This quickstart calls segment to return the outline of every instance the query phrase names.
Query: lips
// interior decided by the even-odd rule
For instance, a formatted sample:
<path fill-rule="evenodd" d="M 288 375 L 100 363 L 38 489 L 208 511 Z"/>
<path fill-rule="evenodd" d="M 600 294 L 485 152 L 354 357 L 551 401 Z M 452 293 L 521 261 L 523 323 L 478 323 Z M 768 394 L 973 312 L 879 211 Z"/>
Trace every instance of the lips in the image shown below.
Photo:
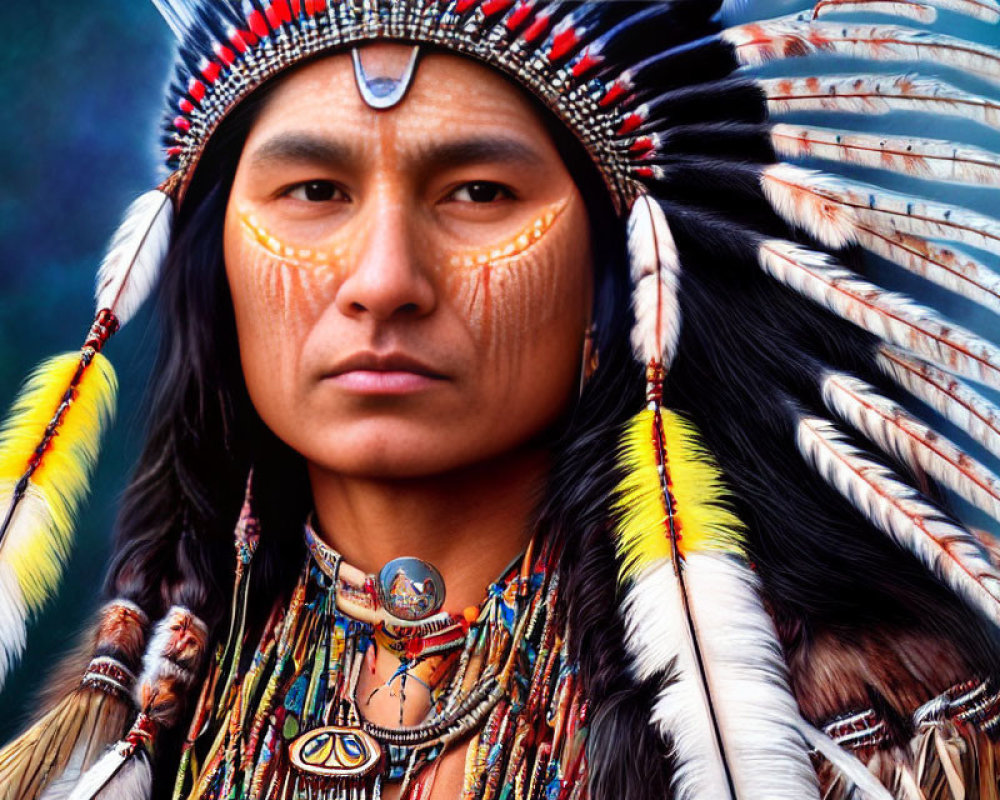
<path fill-rule="evenodd" d="M 366 396 L 399 396 L 420 392 L 438 385 L 446 376 L 418 359 L 401 353 L 380 353 L 362 352 L 351 355 L 339 362 L 325 377 L 330 383 L 351 394 Z"/>
<path fill-rule="evenodd" d="M 402 353 L 391 352 L 382 354 L 369 352 L 361 352 L 350 355 L 336 364 L 325 377 L 336 377 L 355 372 L 386 373 L 410 373 L 431 378 L 442 379 L 446 376 L 415 358 Z"/>

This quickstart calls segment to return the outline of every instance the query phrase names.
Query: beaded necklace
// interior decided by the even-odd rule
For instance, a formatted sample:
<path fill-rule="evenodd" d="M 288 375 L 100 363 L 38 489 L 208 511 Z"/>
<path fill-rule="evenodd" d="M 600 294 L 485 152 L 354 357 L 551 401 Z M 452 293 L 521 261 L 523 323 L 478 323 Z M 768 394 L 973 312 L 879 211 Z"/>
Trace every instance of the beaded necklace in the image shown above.
<path fill-rule="evenodd" d="M 481 606 L 455 618 L 441 613 L 407 629 L 379 617 L 363 582 L 351 579 L 351 569 L 307 527 L 308 558 L 287 606 L 274 608 L 245 671 L 239 669 L 251 547 L 238 548 L 237 589 L 230 642 L 221 649 L 205 682 L 179 768 L 173 797 L 206 800 L 273 798 L 277 800 L 377 800 L 385 781 L 401 782 L 401 798 L 421 800 L 429 795 L 435 769 L 428 769 L 447 749 L 467 748 L 461 800 L 573 800 L 586 797 L 585 728 L 586 708 L 567 652 L 565 632 L 554 619 L 559 583 L 553 552 L 533 559 L 530 551 L 489 588 Z M 368 652 L 377 642 L 402 658 L 400 671 L 390 679 L 402 695 L 407 678 L 419 680 L 431 692 L 430 712 L 421 724 L 392 728 L 368 722 L 359 711 L 358 680 Z"/>

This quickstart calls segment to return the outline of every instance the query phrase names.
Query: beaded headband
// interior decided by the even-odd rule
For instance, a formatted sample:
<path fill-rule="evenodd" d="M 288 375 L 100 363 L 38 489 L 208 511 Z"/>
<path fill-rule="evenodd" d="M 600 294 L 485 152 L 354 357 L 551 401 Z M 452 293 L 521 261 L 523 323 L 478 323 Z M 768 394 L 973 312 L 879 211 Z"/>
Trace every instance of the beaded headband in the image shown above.
<path fill-rule="evenodd" d="M 853 516 L 828 534 L 881 532 L 987 622 L 1000 624 L 1000 567 L 976 530 L 942 512 L 922 483 L 927 476 L 1000 521 L 1000 477 L 893 398 L 909 396 L 933 409 L 984 451 L 1000 459 L 1000 407 L 969 384 L 1000 389 L 1000 350 L 994 325 L 978 335 L 837 261 L 840 252 L 852 246 L 893 262 L 941 300 L 952 292 L 989 316 L 1000 312 L 1000 222 L 978 212 L 859 181 L 856 168 L 942 183 L 1000 187 L 1000 154 L 961 142 L 780 121 L 793 112 L 872 116 L 902 111 L 1000 129 L 1000 102 L 929 76 L 865 72 L 872 64 L 855 65 L 849 74 L 755 74 L 761 64 L 814 55 L 936 68 L 1000 87 L 1000 50 L 928 30 L 881 22 L 827 21 L 838 14 L 881 14 L 929 26 L 939 14 L 965 14 L 984 27 L 1000 21 L 998 0 L 821 0 L 788 16 L 720 29 L 717 0 L 602 2 L 555 0 L 153 0 L 181 41 L 165 136 L 171 178 L 133 203 L 99 271 L 94 324 L 81 350 L 45 363 L 26 388 L 0 435 L 0 606 L 11 610 L 0 622 L 0 677 L 23 649 L 26 621 L 54 591 L 71 539 L 72 523 L 114 396 L 114 374 L 99 350 L 148 297 L 170 244 L 173 212 L 215 130 L 243 99 L 286 69 L 334 49 L 391 39 L 465 55 L 497 69 L 542 102 L 588 149 L 627 228 L 635 359 L 646 368 L 647 406 L 634 417 L 622 442 L 615 532 L 630 669 L 642 679 L 660 683 L 650 723 L 680 753 L 678 775 L 706 776 L 697 796 L 815 797 L 806 743 L 831 757 L 830 742 L 802 721 L 776 654 L 782 651 L 746 556 L 747 530 L 726 510 L 724 479 L 683 417 L 667 409 L 669 369 L 710 392 L 731 381 L 749 351 L 722 352 L 740 327 L 752 330 L 753 358 L 767 351 L 752 386 L 733 389 L 746 429 L 781 435 Z M 833 321 L 866 331 L 864 354 L 822 348 L 818 338 Z M 752 528 L 771 554 L 797 547 L 772 509 L 769 526 Z M 714 701 L 675 716 L 672 692 Z M 784 791 L 773 791 L 776 775 L 789 778 Z M 760 648 L 742 648 L 749 630 Z M 823 161 L 828 173 L 798 165 Z M 727 729 L 713 716 L 716 699 Z M 737 461 L 748 474 L 759 465 Z"/>
<path fill-rule="evenodd" d="M 598 167 L 618 209 L 624 212 L 641 189 L 638 181 L 654 174 L 643 158 L 651 148 L 653 139 L 634 135 L 642 114 L 637 114 L 629 75 L 616 58 L 614 76 L 607 75 L 608 60 L 633 30 L 671 12 L 669 4 L 658 4 L 609 28 L 606 20 L 623 18 L 621 10 L 608 3 L 575 4 L 506 0 L 419 0 L 410 4 L 389 0 L 275 0 L 261 3 L 235 0 L 193 6 L 178 0 L 155 0 L 183 43 L 169 98 L 166 136 L 168 165 L 182 175 L 180 193 L 185 188 L 210 137 L 224 118 L 250 93 L 291 66 L 336 48 L 382 39 L 401 40 L 446 48 L 493 66 L 531 92 L 562 120 L 583 144 Z"/>

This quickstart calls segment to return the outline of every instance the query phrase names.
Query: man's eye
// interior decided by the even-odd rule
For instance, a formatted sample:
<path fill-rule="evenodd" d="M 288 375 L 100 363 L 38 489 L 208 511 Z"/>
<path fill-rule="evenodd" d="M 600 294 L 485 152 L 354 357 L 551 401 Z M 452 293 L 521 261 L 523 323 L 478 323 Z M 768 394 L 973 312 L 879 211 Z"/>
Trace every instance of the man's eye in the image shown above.
<path fill-rule="evenodd" d="M 491 203 L 501 199 L 511 198 L 513 193 L 501 184 L 485 181 L 478 181 L 465 184 L 459 188 L 450 197 L 457 202 Z"/>
<path fill-rule="evenodd" d="M 341 199 L 343 194 L 339 188 L 331 181 L 317 180 L 299 184 L 293 187 L 286 194 L 294 199 L 314 203 L 326 202 L 337 199 Z"/>

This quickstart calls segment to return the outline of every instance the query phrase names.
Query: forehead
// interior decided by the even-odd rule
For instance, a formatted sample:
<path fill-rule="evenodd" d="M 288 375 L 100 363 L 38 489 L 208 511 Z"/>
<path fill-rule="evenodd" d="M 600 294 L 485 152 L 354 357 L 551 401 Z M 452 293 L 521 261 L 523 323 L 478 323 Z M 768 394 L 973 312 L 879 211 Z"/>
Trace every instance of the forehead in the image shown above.
<path fill-rule="evenodd" d="M 556 152 L 539 110 L 525 92 L 492 69 L 462 56 L 427 51 L 421 55 L 412 84 L 402 102 L 387 110 L 374 110 L 364 102 L 357 86 L 350 54 L 345 52 L 328 56 L 304 66 L 285 76 L 269 97 L 250 134 L 247 147 L 251 148 L 267 139 L 290 131 L 330 134 L 363 150 L 389 138 L 397 149 L 418 148 L 437 138 L 473 133 L 477 135 L 524 139 L 536 148 Z M 368 74 L 397 74 L 411 53 L 409 45 L 376 42 L 360 49 Z"/>

